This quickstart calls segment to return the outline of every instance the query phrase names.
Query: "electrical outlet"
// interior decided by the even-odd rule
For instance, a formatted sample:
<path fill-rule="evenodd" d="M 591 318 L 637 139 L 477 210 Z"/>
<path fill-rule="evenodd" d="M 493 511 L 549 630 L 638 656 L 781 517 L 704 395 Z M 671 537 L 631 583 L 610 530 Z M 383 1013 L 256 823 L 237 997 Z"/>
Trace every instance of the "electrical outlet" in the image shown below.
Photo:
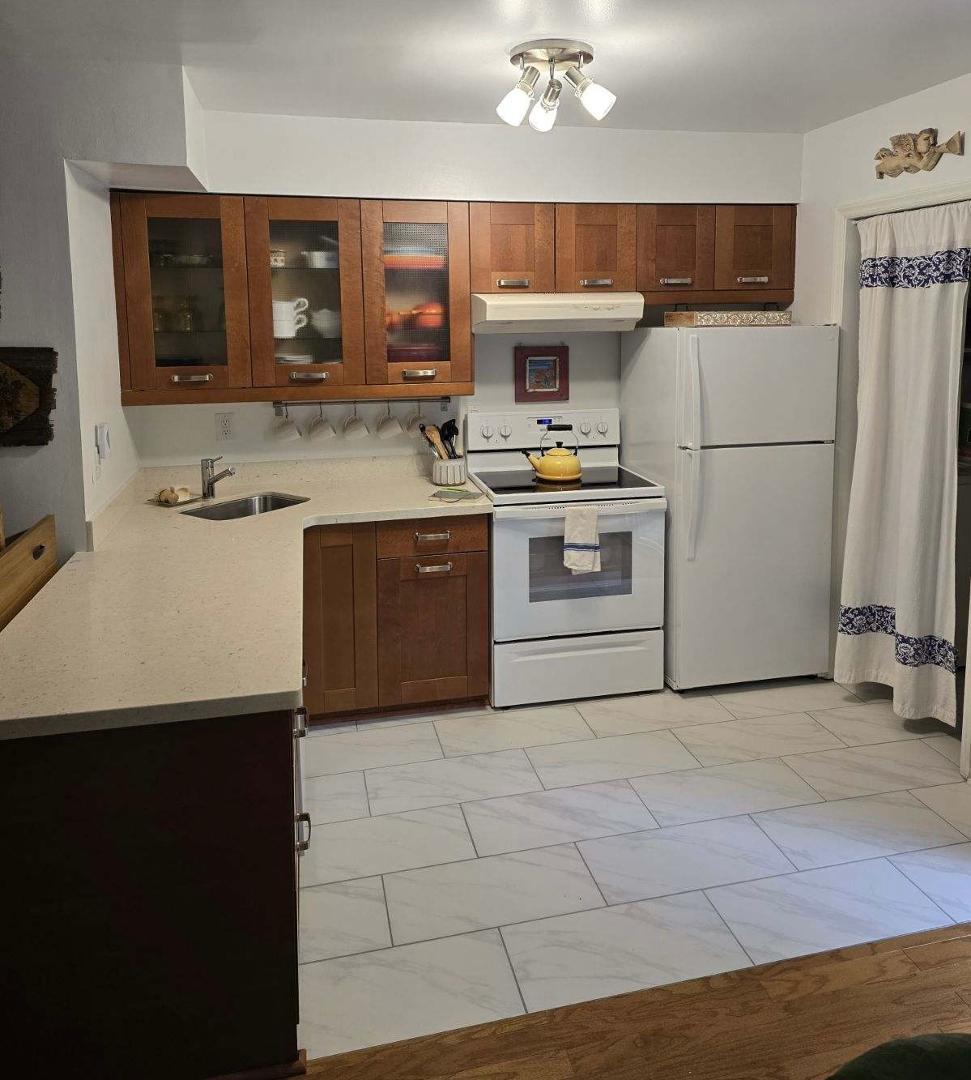
<path fill-rule="evenodd" d="M 216 429 L 215 434 L 216 441 L 231 441 L 234 436 L 233 424 L 234 418 L 234 413 L 229 412 L 215 414 L 215 425 Z"/>

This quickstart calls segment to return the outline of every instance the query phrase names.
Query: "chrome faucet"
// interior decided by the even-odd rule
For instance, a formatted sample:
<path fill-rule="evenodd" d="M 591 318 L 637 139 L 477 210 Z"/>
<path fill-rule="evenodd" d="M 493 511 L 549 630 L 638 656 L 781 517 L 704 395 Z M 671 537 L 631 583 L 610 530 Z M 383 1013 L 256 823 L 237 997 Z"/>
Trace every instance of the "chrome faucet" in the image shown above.
<path fill-rule="evenodd" d="M 201 458 L 201 478 L 202 498 L 207 499 L 215 497 L 215 486 L 222 479 L 236 474 L 236 467 L 229 467 L 216 474 L 214 472 L 214 465 L 223 458 L 219 456 L 214 458 Z"/>

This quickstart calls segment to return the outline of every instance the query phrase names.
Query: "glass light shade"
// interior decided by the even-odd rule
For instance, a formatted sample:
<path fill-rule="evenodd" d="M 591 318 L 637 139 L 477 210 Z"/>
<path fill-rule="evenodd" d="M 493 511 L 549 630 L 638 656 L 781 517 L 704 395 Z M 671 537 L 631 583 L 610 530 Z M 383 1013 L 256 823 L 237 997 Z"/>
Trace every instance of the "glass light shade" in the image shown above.
<path fill-rule="evenodd" d="M 535 86 L 539 78 L 539 72 L 531 67 L 523 71 L 522 76 L 516 86 L 505 95 L 496 108 L 496 113 L 503 121 L 512 126 L 518 126 L 522 124 L 526 117 L 532 99 Z"/>
<path fill-rule="evenodd" d="M 529 125 L 538 132 L 549 132 L 555 124 L 559 103 L 559 98 L 562 85 L 558 79 L 551 79 L 543 96 L 533 107 L 529 115 Z"/>
<path fill-rule="evenodd" d="M 522 124 L 526 117 L 532 98 L 517 85 L 505 95 L 496 108 L 496 112 L 503 121 L 512 126 L 518 126 Z"/>
<path fill-rule="evenodd" d="M 581 92 L 578 96 L 581 104 L 591 116 L 598 120 L 602 120 L 609 112 L 617 100 L 614 94 L 601 85 L 591 81 Z"/>

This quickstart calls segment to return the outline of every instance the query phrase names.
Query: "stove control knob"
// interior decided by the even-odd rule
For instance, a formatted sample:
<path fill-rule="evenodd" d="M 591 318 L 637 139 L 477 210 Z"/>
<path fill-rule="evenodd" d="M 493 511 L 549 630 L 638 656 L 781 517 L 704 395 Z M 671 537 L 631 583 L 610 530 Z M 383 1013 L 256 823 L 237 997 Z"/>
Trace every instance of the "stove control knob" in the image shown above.
<path fill-rule="evenodd" d="M 484 439 L 491 439 L 493 435 L 493 431 L 492 427 L 487 425 L 483 425 L 480 429 L 480 433 Z"/>
<path fill-rule="evenodd" d="M 579 428 L 580 431 L 583 436 L 589 436 L 591 432 L 591 426 L 589 422 L 585 421 L 580 423 Z"/>
<path fill-rule="evenodd" d="M 504 439 L 508 439 L 511 434 L 511 430 L 509 426 L 504 424 L 500 427 L 499 432 L 500 436 Z"/>
<path fill-rule="evenodd" d="M 602 421 L 598 423 L 597 428 L 598 433 L 605 437 L 608 431 L 608 426 L 606 422 Z"/>

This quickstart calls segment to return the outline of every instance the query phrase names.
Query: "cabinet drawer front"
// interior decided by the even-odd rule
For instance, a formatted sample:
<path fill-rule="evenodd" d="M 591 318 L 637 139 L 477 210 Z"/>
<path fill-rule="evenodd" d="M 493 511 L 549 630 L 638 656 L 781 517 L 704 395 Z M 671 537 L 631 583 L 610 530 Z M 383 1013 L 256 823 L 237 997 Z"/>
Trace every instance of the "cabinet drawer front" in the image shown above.
<path fill-rule="evenodd" d="M 488 515 L 379 522 L 377 526 L 377 553 L 379 557 L 419 556 L 450 552 L 483 551 L 488 549 Z"/>

